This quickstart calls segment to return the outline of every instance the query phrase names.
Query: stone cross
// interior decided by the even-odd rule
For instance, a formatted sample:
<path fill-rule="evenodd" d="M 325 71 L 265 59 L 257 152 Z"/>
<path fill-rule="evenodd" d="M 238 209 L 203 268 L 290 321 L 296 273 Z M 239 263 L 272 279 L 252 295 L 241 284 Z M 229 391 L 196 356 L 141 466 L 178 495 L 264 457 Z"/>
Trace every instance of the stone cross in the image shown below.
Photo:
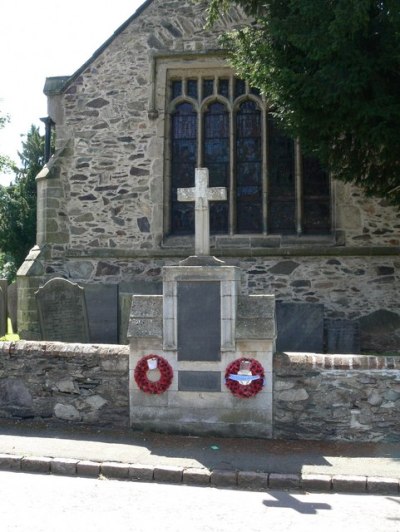
<path fill-rule="evenodd" d="M 195 202 L 195 254 L 198 256 L 208 256 L 210 253 L 209 234 L 210 236 L 209 223 L 209 201 L 219 201 L 227 199 L 227 191 L 225 187 L 215 187 L 209 188 L 209 174 L 207 168 L 195 168 L 195 188 L 178 188 L 177 193 L 177 197 L 178 201 L 187 202 Z"/>

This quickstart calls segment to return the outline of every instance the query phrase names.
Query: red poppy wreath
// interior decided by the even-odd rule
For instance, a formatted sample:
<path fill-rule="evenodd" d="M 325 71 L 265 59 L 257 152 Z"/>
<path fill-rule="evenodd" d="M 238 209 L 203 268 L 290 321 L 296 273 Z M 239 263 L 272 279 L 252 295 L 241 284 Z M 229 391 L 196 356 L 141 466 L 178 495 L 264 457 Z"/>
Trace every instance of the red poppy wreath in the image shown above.
<path fill-rule="evenodd" d="M 140 359 L 135 368 L 134 375 L 135 380 L 140 390 L 149 394 L 162 394 L 170 387 L 173 377 L 173 370 L 167 360 L 160 356 L 155 354 L 150 354 Z M 148 379 L 148 372 L 151 372 L 158 369 L 161 377 L 155 381 Z"/>
<path fill-rule="evenodd" d="M 225 384 L 234 396 L 242 398 L 249 398 L 254 396 L 260 392 L 264 384 L 264 370 L 261 364 L 257 360 L 248 358 L 241 358 L 234 361 L 227 366 L 225 374 Z"/>

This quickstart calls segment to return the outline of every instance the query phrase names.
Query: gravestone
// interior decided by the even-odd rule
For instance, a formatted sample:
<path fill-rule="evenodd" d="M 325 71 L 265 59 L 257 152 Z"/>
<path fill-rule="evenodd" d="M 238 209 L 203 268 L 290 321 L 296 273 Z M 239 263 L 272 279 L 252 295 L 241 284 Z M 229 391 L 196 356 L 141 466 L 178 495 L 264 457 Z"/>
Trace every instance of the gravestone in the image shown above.
<path fill-rule="evenodd" d="M 11 321 L 13 332 L 16 333 L 18 332 L 17 315 L 18 306 L 17 291 L 17 281 L 8 286 L 8 292 L 7 290 L 8 299 L 7 303 L 8 309 L 8 315 Z"/>
<path fill-rule="evenodd" d="M 326 327 L 327 353 L 346 354 L 360 354 L 360 330 L 359 323 L 356 321 L 345 319 L 329 319 L 325 321 Z"/>
<path fill-rule="evenodd" d="M 277 302 L 276 307 L 277 333 L 277 341 L 276 348 L 277 352 L 306 352 L 323 353 L 324 345 L 324 324 L 323 313 L 324 307 L 322 304 Z"/>
<path fill-rule="evenodd" d="M 77 284 L 61 278 L 54 278 L 49 281 L 35 293 L 38 309 L 42 340 L 54 341 L 85 343 L 90 341 L 84 289 Z"/>
<path fill-rule="evenodd" d="M 90 335 L 90 341 L 95 343 L 114 344 L 118 344 L 119 340 L 118 313 L 118 285 L 109 285 L 90 283 L 92 284 L 83 284 L 87 311 Z"/>
<path fill-rule="evenodd" d="M 6 279 L 1 279 L 0 282 L 0 336 L 4 336 L 7 332 L 7 314 L 8 316 L 7 307 L 7 297 L 8 283 Z"/>

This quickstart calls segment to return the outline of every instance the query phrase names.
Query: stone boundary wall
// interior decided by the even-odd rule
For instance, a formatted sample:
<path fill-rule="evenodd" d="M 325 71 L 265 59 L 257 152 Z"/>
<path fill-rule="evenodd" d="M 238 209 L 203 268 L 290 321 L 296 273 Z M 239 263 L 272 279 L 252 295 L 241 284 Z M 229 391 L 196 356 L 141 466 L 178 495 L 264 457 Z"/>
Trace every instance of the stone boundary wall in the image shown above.
<path fill-rule="evenodd" d="M 354 355 L 284 354 L 274 356 L 274 391 L 273 395 L 274 439 L 400 442 L 400 357 L 387 357 Z M 34 419 L 52 423 L 82 424 L 86 426 L 129 427 L 128 346 L 80 344 L 69 344 L 54 342 L 18 341 L 20 342 L 0 342 L 0 419 Z"/>
<path fill-rule="evenodd" d="M 19 342 L 0 342 L 0 418 L 27 419 L 35 418 L 49 423 L 58 422 L 70 422 L 88 425 L 118 427 L 129 427 L 128 362 L 129 348 L 125 346 L 109 345 L 98 345 L 52 342 Z"/>
<path fill-rule="evenodd" d="M 320 355 L 286 353 L 274 355 L 274 437 L 278 439 L 368 441 L 400 442 L 400 357 L 369 356 L 357 355 Z"/>

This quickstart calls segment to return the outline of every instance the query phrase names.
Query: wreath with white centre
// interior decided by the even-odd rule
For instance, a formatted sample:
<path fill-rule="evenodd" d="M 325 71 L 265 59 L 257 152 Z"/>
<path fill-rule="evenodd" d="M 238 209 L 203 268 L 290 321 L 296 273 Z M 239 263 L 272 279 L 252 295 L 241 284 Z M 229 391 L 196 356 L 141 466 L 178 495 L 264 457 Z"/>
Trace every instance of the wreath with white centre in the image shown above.
<path fill-rule="evenodd" d="M 155 354 L 150 354 L 140 359 L 137 364 L 134 371 L 134 377 L 139 389 L 145 393 L 152 394 L 162 394 L 170 387 L 173 377 L 173 371 L 171 366 L 165 358 Z M 159 373 L 159 377 L 156 381 L 148 377 L 150 376 L 157 377 Z"/>

